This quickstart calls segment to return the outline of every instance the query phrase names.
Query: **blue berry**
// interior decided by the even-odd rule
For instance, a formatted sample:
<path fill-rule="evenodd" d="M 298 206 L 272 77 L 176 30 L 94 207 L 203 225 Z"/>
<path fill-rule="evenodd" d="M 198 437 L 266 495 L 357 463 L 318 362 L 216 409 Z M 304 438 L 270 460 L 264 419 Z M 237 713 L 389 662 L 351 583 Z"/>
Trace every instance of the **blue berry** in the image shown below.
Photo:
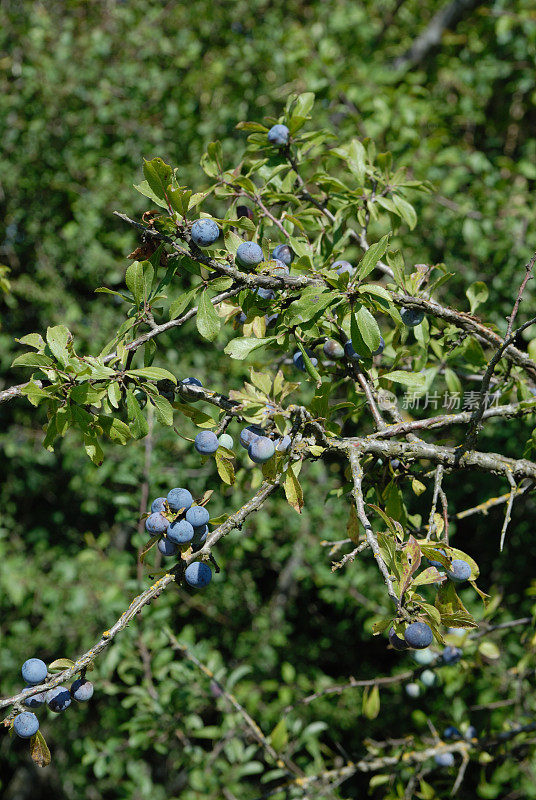
<path fill-rule="evenodd" d="M 194 527 L 185 519 L 173 521 L 170 525 L 167 532 L 167 539 L 176 545 L 184 544 L 192 540 L 194 533 Z"/>
<path fill-rule="evenodd" d="M 405 690 L 408 695 L 413 698 L 419 697 L 421 692 L 418 684 L 414 682 L 410 682 L 405 686 Z"/>
<path fill-rule="evenodd" d="M 184 387 L 197 386 L 203 388 L 202 382 L 194 377 L 188 377 L 183 379 L 182 379 L 179 385 Z M 188 393 L 188 402 L 197 402 L 203 398 L 200 397 L 196 397 Z"/>
<path fill-rule="evenodd" d="M 35 658 L 31 658 L 24 662 L 21 671 L 22 677 L 25 682 L 30 685 L 37 685 L 45 681 L 47 674 L 47 666 L 41 659 Z"/>
<path fill-rule="evenodd" d="M 195 528 L 200 527 L 207 524 L 209 520 L 210 516 L 208 511 L 205 507 L 196 505 L 191 507 L 186 513 L 186 520 Z"/>
<path fill-rule="evenodd" d="M 305 365 L 302 353 L 298 349 L 293 355 L 293 362 L 295 367 L 301 371 L 305 373 Z M 306 351 L 308 355 L 313 366 L 316 367 L 318 364 L 318 359 L 313 356 L 312 352 L 308 348 Z"/>
<path fill-rule="evenodd" d="M 291 444 L 291 439 L 290 435 L 286 435 L 276 441 L 276 447 L 275 449 L 279 452 L 286 452 L 289 448 Z"/>
<path fill-rule="evenodd" d="M 423 649 L 428 647 L 433 641 L 433 635 L 430 626 L 422 622 L 412 622 L 406 629 L 404 636 L 406 642 L 409 647 L 416 649 Z"/>
<path fill-rule="evenodd" d="M 151 507 L 151 512 L 155 513 L 159 513 L 161 514 L 165 512 L 166 508 L 166 497 L 158 497 L 152 502 Z"/>
<path fill-rule="evenodd" d="M 452 739 L 457 739 L 461 738 L 461 733 L 456 727 L 452 726 L 448 726 L 443 733 L 443 738 L 447 740 Z"/>
<path fill-rule="evenodd" d="M 194 243 L 200 247 L 207 247 L 213 244 L 218 238 L 220 234 L 220 230 L 217 224 L 214 220 L 207 218 L 202 218 L 194 222 L 191 229 L 191 236 Z"/>
<path fill-rule="evenodd" d="M 463 652 L 460 648 L 455 647 L 451 646 L 446 646 L 441 655 L 444 664 L 449 665 L 455 664 L 461 659 Z"/>
<path fill-rule="evenodd" d="M 462 582 L 468 580 L 471 575 L 471 568 L 468 563 L 460 559 L 454 559 L 451 563 L 450 569 L 447 569 L 447 574 L 448 578 L 456 582 Z"/>
<path fill-rule="evenodd" d="M 190 586 L 194 588 L 204 588 L 209 584 L 212 578 L 212 572 L 208 565 L 202 562 L 193 562 L 185 569 L 185 579 Z"/>
<path fill-rule="evenodd" d="M 267 437 L 259 436 L 252 441 L 248 449 L 248 454 L 251 460 L 257 463 L 264 463 L 270 459 L 274 455 L 275 449 L 274 443 Z"/>
<path fill-rule="evenodd" d="M 347 341 L 344 346 L 344 352 L 347 357 L 348 358 L 354 361 L 358 361 L 361 360 L 361 356 L 358 354 L 353 346 L 351 341 Z"/>
<path fill-rule="evenodd" d="M 177 545 L 173 542 L 166 538 L 163 538 L 159 540 L 157 545 L 158 549 L 163 556 L 168 557 L 174 556 L 178 551 Z"/>
<path fill-rule="evenodd" d="M 334 340 L 329 339 L 324 343 L 323 350 L 324 354 L 329 358 L 334 359 L 339 359 L 343 358 L 344 354 L 344 349 L 342 345 L 338 342 Z"/>
<path fill-rule="evenodd" d="M 192 542 L 192 546 L 195 548 L 203 544 L 206 540 L 209 532 L 209 528 L 207 524 L 194 528 L 194 534 Z"/>
<path fill-rule="evenodd" d="M 423 321 L 424 317 L 424 312 L 417 309 L 412 308 L 408 308 L 402 307 L 400 310 L 400 315 L 403 322 L 407 327 L 414 327 L 418 325 Z"/>
<path fill-rule="evenodd" d="M 275 298 L 275 292 L 271 289 L 266 288 L 262 287 L 258 287 L 256 290 L 256 294 L 262 299 L 267 300 L 271 300 Z"/>
<path fill-rule="evenodd" d="M 14 732 L 21 738 L 28 739 L 35 735 L 39 729 L 39 722 L 35 714 L 31 712 L 22 712 L 15 717 L 13 721 Z"/>
<path fill-rule="evenodd" d="M 347 273 L 351 276 L 355 273 L 355 269 L 348 261 L 344 260 L 338 260 L 333 263 L 331 268 L 336 271 L 338 275 L 341 275 Z"/>
<path fill-rule="evenodd" d="M 259 426 L 254 425 L 250 425 L 243 429 L 240 434 L 239 440 L 242 447 L 248 449 L 253 439 L 264 435 L 264 430 Z"/>
<path fill-rule="evenodd" d="M 211 431 L 201 431 L 196 436 L 194 442 L 194 446 L 198 453 L 205 455 L 210 455 L 216 452 L 219 446 L 218 437 Z"/>
<path fill-rule="evenodd" d="M 260 246 L 256 243 L 247 241 L 249 242 L 243 242 L 238 246 L 236 254 L 236 260 L 241 267 L 252 267 L 256 266 L 264 260 L 263 252 Z"/>
<path fill-rule="evenodd" d="M 24 705 L 30 708 L 37 708 L 43 705 L 45 701 L 45 692 L 41 693 L 37 693 L 23 700 Z M 24 688 L 30 688 L 29 684 Z"/>
<path fill-rule="evenodd" d="M 46 692 L 46 701 L 49 708 L 56 713 L 60 713 L 70 706 L 71 702 L 71 697 L 69 689 L 64 686 L 58 686 Z"/>
<path fill-rule="evenodd" d="M 394 649 L 400 651 L 407 650 L 408 646 L 403 638 L 399 637 L 395 631 L 392 627 L 389 632 L 389 642 Z"/>
<path fill-rule="evenodd" d="M 279 146 L 287 145 L 289 138 L 290 131 L 287 126 L 283 124 L 276 124 L 269 129 L 267 136 L 269 143 Z"/>
<path fill-rule="evenodd" d="M 81 678 L 79 678 L 73 682 L 70 689 L 71 695 L 77 702 L 84 702 L 90 700 L 94 692 L 94 688 L 91 682 Z"/>
<path fill-rule="evenodd" d="M 289 246 L 284 244 L 279 244 L 281 245 L 276 246 L 272 252 L 272 258 L 277 260 L 283 262 L 284 265 L 289 266 L 293 262 L 294 254 L 292 250 Z"/>
<path fill-rule="evenodd" d="M 276 323 L 279 316 L 278 312 L 270 315 L 265 315 L 265 323 L 267 328 L 273 327 Z"/>
<path fill-rule="evenodd" d="M 382 354 L 385 347 L 385 342 L 382 336 L 380 336 L 380 343 L 377 349 L 371 353 L 375 356 Z"/>
<path fill-rule="evenodd" d="M 167 496 L 167 501 L 169 506 L 172 511 L 176 512 L 182 509 L 189 509 L 193 503 L 193 495 L 186 489 L 178 487 L 172 489 Z"/>
<path fill-rule="evenodd" d="M 443 767 L 449 767 L 453 766 L 455 762 L 453 754 L 450 751 L 445 753 L 439 753 L 434 756 L 434 759 L 437 765 Z"/>
<path fill-rule="evenodd" d="M 153 513 L 145 520 L 145 525 L 146 531 L 152 535 L 165 533 L 169 525 L 169 521 L 160 513 Z"/>

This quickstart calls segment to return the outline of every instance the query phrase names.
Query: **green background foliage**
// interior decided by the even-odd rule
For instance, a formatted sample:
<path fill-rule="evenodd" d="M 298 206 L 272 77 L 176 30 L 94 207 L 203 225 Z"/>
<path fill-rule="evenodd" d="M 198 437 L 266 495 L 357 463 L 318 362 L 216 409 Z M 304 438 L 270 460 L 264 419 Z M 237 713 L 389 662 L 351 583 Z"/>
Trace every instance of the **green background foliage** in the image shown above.
<path fill-rule="evenodd" d="M 0 50 L 0 153 L 1 262 L 9 268 L 10 291 L 1 296 L 0 358 L 5 386 L 23 379 L 9 364 L 23 351 L 15 338 L 61 324 L 73 331 L 77 351 L 97 353 L 125 317 L 121 299 L 93 292 L 98 285 L 124 291 L 127 254 L 137 245 L 134 233 L 111 213 L 118 208 L 134 218 L 148 207 L 131 185 L 142 181 L 141 160 L 158 156 L 179 168 L 179 181 L 199 192 L 210 183 L 198 164 L 208 142 L 220 139 L 226 164 L 237 164 L 247 141 L 236 122 L 280 115 L 292 91 L 315 91 L 314 129 L 325 127 L 339 140 L 369 137 L 416 181 L 431 181 L 430 193 L 412 193 L 418 223 L 396 235 L 408 263 L 444 263 L 455 276 L 443 291 L 442 300 L 468 311 L 467 285 L 483 280 L 490 298 L 477 310 L 503 328 L 517 276 L 531 253 L 535 229 L 531 193 L 536 175 L 534 134 L 536 22 L 531 2 L 498 2 L 474 8 L 415 69 L 397 70 L 392 66 L 440 7 L 436 2 L 404 2 L 389 24 L 395 2 L 237 2 L 220 7 L 203 1 L 166 5 L 137 0 L 124 3 L 3 3 Z M 167 627 L 207 665 L 269 734 L 280 722 L 284 708 L 333 683 L 392 674 L 412 666 L 412 658 L 386 649 L 385 637 L 372 637 L 372 624 L 390 609 L 370 556 L 332 573 L 329 549 L 319 543 L 345 538 L 349 506 L 338 490 L 345 482 L 338 463 L 307 466 L 305 510 L 300 518 L 279 495 L 247 521 L 247 538 L 234 531 L 217 552 L 221 572 L 203 594 L 171 588 L 142 613 L 96 664 L 94 701 L 41 724 L 54 756 L 52 766 L 40 772 L 31 765 L 25 743 L 0 739 L 0 779 L 4 797 L 165 798 L 231 797 L 256 798 L 261 792 L 258 775 L 281 776 L 242 730 L 242 720 L 195 667 L 170 649 Z M 146 538 L 136 531 L 147 457 L 151 498 L 176 485 L 188 485 L 197 496 L 213 485 L 212 516 L 238 508 L 252 492 L 247 474 L 231 489 L 220 484 L 213 461 L 201 465 L 191 446 L 154 420 L 150 453 L 143 439 L 122 447 L 103 444 L 106 458 L 98 469 L 87 459 L 78 433 L 69 433 L 51 453 L 42 448 L 44 414 L 22 400 L 0 406 L 0 449 L 5 470 L 0 489 L 0 668 L 2 695 L 18 690 L 20 664 L 28 657 L 73 657 L 89 648 L 147 582 L 136 573 L 136 552 Z M 363 740 L 428 735 L 428 717 L 437 728 L 472 723 L 482 732 L 506 729 L 535 715 L 529 676 L 534 667 L 532 633 L 518 629 L 490 638 L 498 652 L 475 641 L 458 667 L 441 667 L 437 685 L 411 701 L 400 684 L 380 689 L 380 714 L 363 705 L 361 689 L 325 697 L 285 715 L 291 756 L 313 773 L 364 755 Z M 479 561 L 481 587 L 497 598 L 485 613 L 499 621 L 532 613 L 534 588 L 530 554 L 534 501 L 528 496 L 515 509 L 505 554 L 497 552 L 502 508 L 457 524 L 455 544 Z M 211 347 L 191 324 L 161 337 L 159 362 L 177 376 L 196 375 L 212 388 L 227 392 L 246 377 L 245 365 L 227 358 L 225 374 L 220 368 L 226 333 Z M 512 785 L 522 797 L 536 797 L 533 754 L 528 747 L 502 760 L 470 764 L 459 797 L 504 798 Z M 514 456 L 528 422 L 490 423 L 479 441 L 481 448 Z M 453 509 L 463 509 L 498 491 L 495 479 L 471 472 L 448 493 Z M 448 797 L 456 773 L 446 770 L 429 773 L 414 790 L 420 798 Z M 386 772 L 371 783 L 372 797 L 402 798 L 409 771 L 400 780 Z M 326 796 L 356 799 L 366 793 L 370 778 L 357 774 Z M 428 513 L 431 492 L 408 500 L 411 514 Z M 479 620 L 485 612 L 470 588 L 460 596 Z M 210 197 L 203 209 L 223 217 L 222 200 Z M 281 726 L 273 736 L 274 747 L 287 747 Z M 373 241 L 387 231 L 385 220 L 377 219 Z M 184 275 L 181 290 L 191 288 L 191 276 Z"/>

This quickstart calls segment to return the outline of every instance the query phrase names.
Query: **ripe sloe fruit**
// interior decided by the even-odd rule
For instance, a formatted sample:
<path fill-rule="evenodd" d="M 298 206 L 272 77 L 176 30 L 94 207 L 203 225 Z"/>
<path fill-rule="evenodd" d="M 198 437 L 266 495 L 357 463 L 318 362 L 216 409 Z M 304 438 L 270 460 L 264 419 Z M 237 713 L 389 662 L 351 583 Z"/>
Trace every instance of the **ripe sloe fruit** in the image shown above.
<path fill-rule="evenodd" d="M 389 632 L 389 642 L 394 649 L 400 651 L 407 650 L 408 646 L 403 638 L 399 637 L 395 631 L 392 627 Z"/>
<path fill-rule="evenodd" d="M 269 129 L 267 136 L 268 142 L 275 145 L 280 146 L 286 145 L 288 143 L 289 135 L 289 130 L 287 126 L 283 124 L 276 124 Z"/>
<path fill-rule="evenodd" d="M 174 556 L 177 553 L 178 549 L 177 545 L 173 542 L 166 538 L 163 538 L 159 540 L 157 545 L 158 549 L 163 556 L 168 557 Z"/>
<path fill-rule="evenodd" d="M 27 739 L 36 734 L 39 729 L 39 721 L 35 714 L 31 712 L 22 712 L 15 717 L 13 721 L 14 732 L 21 738 Z"/>
<path fill-rule="evenodd" d="M 355 273 L 355 268 L 348 261 L 344 260 L 338 260 L 333 263 L 331 268 L 336 271 L 338 275 L 341 275 L 347 273 L 351 276 Z"/>
<path fill-rule="evenodd" d="M 209 520 L 210 516 L 208 511 L 205 507 L 196 505 L 191 507 L 186 513 L 186 520 L 195 528 L 200 527 L 207 524 Z"/>
<path fill-rule="evenodd" d="M 45 692 L 41 693 L 38 693 L 27 698 L 23 701 L 24 705 L 30 708 L 37 708 L 43 705 L 45 701 Z M 24 688 L 30 688 L 29 685 Z"/>
<path fill-rule="evenodd" d="M 194 533 L 194 527 L 185 519 L 173 521 L 170 525 L 167 532 L 167 539 L 176 545 L 184 544 L 192 540 Z"/>
<path fill-rule="evenodd" d="M 447 574 L 448 578 L 456 582 L 462 582 L 468 580 L 471 575 L 471 567 L 467 562 L 460 559 L 454 559 L 451 563 L 450 569 L 447 570 Z"/>
<path fill-rule="evenodd" d="M 260 246 L 256 243 L 247 241 L 248 242 L 243 242 L 238 246 L 236 254 L 236 261 L 243 267 L 254 267 L 264 260 L 263 252 Z"/>
<path fill-rule="evenodd" d="M 178 511 L 182 508 L 186 509 L 190 508 L 193 503 L 193 495 L 186 489 L 178 487 L 171 489 L 167 496 L 167 501 L 169 506 L 172 511 Z"/>
<path fill-rule="evenodd" d="M 275 449 L 274 443 L 267 437 L 259 436 L 252 441 L 248 449 L 248 454 L 251 460 L 257 463 L 264 463 L 270 459 L 274 455 Z"/>
<path fill-rule="evenodd" d="M 152 502 L 151 507 L 151 512 L 154 513 L 161 513 L 161 514 L 165 512 L 165 508 L 166 498 L 164 497 L 158 497 Z"/>
<path fill-rule="evenodd" d="M 219 437 L 218 442 L 219 440 L 219 445 L 228 449 L 232 450 L 234 444 L 234 440 L 230 435 L 226 433 L 222 433 Z"/>
<path fill-rule="evenodd" d="M 94 692 L 94 687 L 91 682 L 81 678 L 79 678 L 73 682 L 70 689 L 71 695 L 77 702 L 84 702 L 90 700 Z"/>
<path fill-rule="evenodd" d="M 335 340 L 328 339 L 324 344 L 323 349 L 324 354 L 329 358 L 334 359 L 339 359 L 343 358 L 344 354 L 344 348 L 340 343 Z"/>
<path fill-rule="evenodd" d="M 276 246 L 272 252 L 272 258 L 276 259 L 282 262 L 287 266 L 290 266 L 294 257 L 294 254 L 292 250 L 289 246 L 284 244 L 279 244 L 281 245 Z"/>
<path fill-rule="evenodd" d="M 47 666 L 41 659 L 35 658 L 31 658 L 24 662 L 21 671 L 22 677 L 25 682 L 30 685 L 37 685 L 45 681 L 47 674 Z"/>
<path fill-rule="evenodd" d="M 264 430 L 259 426 L 254 425 L 250 425 L 243 429 L 240 434 L 239 440 L 242 447 L 248 449 L 253 439 L 264 435 Z"/>
<path fill-rule="evenodd" d="M 194 243 L 199 247 L 207 247 L 213 244 L 218 239 L 220 232 L 220 230 L 217 224 L 214 220 L 207 218 L 203 218 L 195 221 L 192 226 L 191 231 L 191 236 Z"/>
<path fill-rule="evenodd" d="M 402 307 L 400 310 L 400 315 L 403 322 L 407 327 L 414 327 L 418 325 L 423 321 L 424 317 L 424 312 L 417 309 L 412 308 L 408 308 Z"/>
<path fill-rule="evenodd" d="M 152 535 L 165 533 L 169 525 L 169 521 L 160 513 L 153 513 L 145 520 L 145 525 L 146 531 Z"/>
<path fill-rule="evenodd" d="M 216 452 L 219 445 L 218 438 L 214 432 L 205 430 L 198 433 L 195 438 L 194 442 L 194 446 L 198 453 L 205 455 L 210 455 Z"/>
<path fill-rule="evenodd" d="M 46 701 L 49 708 L 56 713 L 60 713 L 70 706 L 71 702 L 71 697 L 69 689 L 64 686 L 58 686 L 49 690 L 46 694 Z"/>
<path fill-rule="evenodd" d="M 453 766 L 455 762 L 453 754 L 450 751 L 445 753 L 439 753 L 434 755 L 434 759 L 437 765 L 444 767 L 449 767 Z"/>
<path fill-rule="evenodd" d="M 185 569 L 185 579 L 190 586 L 194 588 L 202 588 L 208 585 L 212 578 L 212 572 L 209 566 L 203 562 L 193 562 Z"/>
<path fill-rule="evenodd" d="M 433 641 L 433 635 L 430 626 L 425 623 L 417 621 L 410 624 L 406 629 L 404 636 L 405 640 L 409 647 L 416 649 L 423 649 L 428 647 Z"/>

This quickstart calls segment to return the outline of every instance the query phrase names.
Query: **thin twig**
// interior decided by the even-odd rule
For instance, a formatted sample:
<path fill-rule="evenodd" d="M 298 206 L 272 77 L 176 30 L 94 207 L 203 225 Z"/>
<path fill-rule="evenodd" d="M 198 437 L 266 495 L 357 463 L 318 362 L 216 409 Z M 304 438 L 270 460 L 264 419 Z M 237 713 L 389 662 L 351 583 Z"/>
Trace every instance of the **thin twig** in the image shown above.
<path fill-rule="evenodd" d="M 504 521 L 501 532 L 500 543 L 500 550 L 502 553 L 507 529 L 510 521 L 513 504 L 517 491 L 517 486 L 515 481 L 511 475 L 507 472 L 507 477 L 511 487 L 507 504 Z"/>
<path fill-rule="evenodd" d="M 433 495 L 432 503 L 429 518 L 427 535 L 426 536 L 426 541 L 430 540 L 431 537 L 436 528 L 435 515 L 438 497 L 441 487 L 444 469 L 442 464 L 438 464 L 435 471 L 435 475 Z"/>

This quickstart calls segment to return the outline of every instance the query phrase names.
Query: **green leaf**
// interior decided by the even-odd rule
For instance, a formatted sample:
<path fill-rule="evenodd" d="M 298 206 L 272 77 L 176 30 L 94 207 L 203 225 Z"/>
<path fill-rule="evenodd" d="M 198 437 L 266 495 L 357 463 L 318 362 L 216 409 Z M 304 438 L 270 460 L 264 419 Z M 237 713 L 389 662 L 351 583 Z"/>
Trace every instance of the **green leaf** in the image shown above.
<path fill-rule="evenodd" d="M 425 385 L 426 377 L 423 373 L 417 373 L 407 372 L 400 370 L 395 370 L 395 371 L 381 375 L 380 380 L 388 380 L 396 382 L 406 386 L 416 388 L 416 389 L 421 388 Z"/>
<path fill-rule="evenodd" d="M 284 483 L 284 489 L 287 500 L 291 507 L 300 514 L 304 504 L 302 488 L 295 473 L 295 465 L 291 464 L 288 468 Z"/>
<path fill-rule="evenodd" d="M 67 658 L 60 658 L 55 660 L 48 665 L 48 671 L 53 672 L 60 672 L 68 669 L 73 666 L 75 662 Z"/>
<path fill-rule="evenodd" d="M 149 161 L 144 160 L 143 170 L 144 176 L 150 188 L 158 199 L 166 201 L 167 207 L 167 192 L 172 176 L 172 170 L 170 166 L 166 164 L 161 158 L 157 157 Z"/>
<path fill-rule="evenodd" d="M 32 380 L 28 384 L 21 389 L 21 394 L 27 397 L 31 404 L 37 407 L 42 400 L 52 397 L 50 394 L 41 388 Z"/>
<path fill-rule="evenodd" d="M 34 762 L 36 766 L 42 768 L 48 766 L 51 762 L 51 754 L 45 739 L 41 731 L 39 729 L 30 739 L 30 753 L 32 761 Z"/>
<path fill-rule="evenodd" d="M 121 420 L 114 417 L 99 415 L 98 420 L 99 423 L 110 440 L 125 445 L 132 435 L 129 426 Z"/>
<path fill-rule="evenodd" d="M 234 359 L 243 360 L 253 351 L 261 347 L 269 345 L 276 341 L 276 337 L 261 338 L 249 337 L 235 339 L 228 343 L 224 350 L 224 352 Z"/>
<path fill-rule="evenodd" d="M 320 316 L 327 308 L 341 299 L 340 293 L 331 291 L 323 292 L 317 287 L 312 286 L 305 289 L 299 298 L 290 304 L 288 311 L 288 325 L 293 326 L 308 322 L 316 317 Z"/>
<path fill-rule="evenodd" d="M 370 688 L 366 687 L 363 694 L 362 708 L 363 714 L 367 719 L 375 719 L 378 717 L 380 710 L 380 703 L 379 688 L 377 685 Z"/>
<path fill-rule="evenodd" d="M 127 269 L 125 278 L 126 284 L 133 296 L 135 302 L 138 307 L 144 298 L 144 287 L 143 268 L 142 263 L 138 261 L 133 261 Z"/>
<path fill-rule="evenodd" d="M 33 347 L 39 351 L 43 350 L 45 346 L 45 342 L 40 334 L 36 333 L 31 333 L 22 337 L 14 340 L 20 343 L 28 346 Z"/>
<path fill-rule="evenodd" d="M 188 307 L 199 291 L 201 287 L 196 287 L 181 295 L 171 303 L 169 310 L 169 319 L 172 320 L 180 316 L 184 310 Z"/>
<path fill-rule="evenodd" d="M 40 353 L 23 353 L 15 359 L 11 365 L 13 367 L 51 367 L 55 365 L 51 358 Z"/>
<path fill-rule="evenodd" d="M 466 295 L 469 300 L 471 313 L 472 313 L 476 310 L 478 306 L 487 301 L 489 294 L 488 286 L 483 282 L 479 281 L 475 281 L 466 289 Z"/>
<path fill-rule="evenodd" d="M 126 394 L 128 418 L 132 422 L 130 427 L 133 437 L 138 440 L 148 434 L 148 424 L 146 419 L 142 412 L 139 404 L 131 390 L 127 390 Z"/>
<path fill-rule="evenodd" d="M 382 258 L 386 251 L 389 243 L 390 233 L 389 233 L 382 237 L 380 241 L 370 246 L 359 263 L 357 268 L 358 270 L 358 276 L 360 280 L 366 277 L 375 267 L 378 262 Z"/>
<path fill-rule="evenodd" d="M 153 381 L 165 380 L 166 379 L 171 381 L 175 384 L 177 383 L 177 379 L 171 372 L 166 369 L 152 366 L 153 367 L 146 367 L 139 369 L 130 370 L 126 371 L 125 375 L 143 377 Z"/>
<path fill-rule="evenodd" d="M 160 395 L 150 397 L 150 402 L 155 406 L 156 416 L 160 423 L 166 426 L 172 426 L 173 422 L 173 408 L 167 399 Z"/>
<path fill-rule="evenodd" d="M 167 210 L 168 208 L 167 201 L 160 199 L 152 189 L 147 181 L 143 181 L 139 184 L 134 184 L 134 188 L 141 194 L 146 197 L 152 200 L 158 206 Z"/>
<path fill-rule="evenodd" d="M 303 360 L 305 368 L 310 377 L 318 384 L 322 383 L 321 382 L 321 377 L 319 373 L 313 364 L 310 358 L 301 342 L 297 342 L 298 347 L 302 355 Z"/>
<path fill-rule="evenodd" d="M 221 453 L 219 448 L 215 454 L 215 460 L 218 473 L 223 482 L 228 485 L 232 485 L 235 481 L 235 474 L 232 462 Z"/>
<path fill-rule="evenodd" d="M 202 337 L 212 342 L 217 336 L 221 325 L 221 321 L 208 295 L 206 289 L 201 295 L 198 306 L 196 321 L 197 328 Z"/>
<path fill-rule="evenodd" d="M 286 722 L 286 718 L 284 716 L 277 724 L 270 735 L 270 742 L 273 748 L 277 752 L 279 752 L 285 748 L 288 742 L 288 734 Z"/>
<path fill-rule="evenodd" d="M 392 199 L 397 210 L 401 217 L 408 225 L 411 230 L 414 229 L 417 222 L 417 216 L 414 207 L 407 201 L 399 195 L 393 193 Z"/>
<path fill-rule="evenodd" d="M 375 319 L 369 310 L 365 306 L 361 306 L 355 315 L 356 322 L 363 340 L 370 351 L 372 352 L 378 348 L 380 344 L 380 329 Z"/>
<path fill-rule="evenodd" d="M 68 351 L 67 346 L 72 337 L 68 329 L 65 326 L 60 325 L 47 328 L 46 338 L 48 346 L 56 359 L 59 362 L 64 366 L 68 365 L 70 356 Z"/>
<path fill-rule="evenodd" d="M 96 436 L 89 434 L 83 436 L 85 451 L 93 463 L 98 466 L 101 466 L 104 458 L 103 452 L 99 442 Z"/>

